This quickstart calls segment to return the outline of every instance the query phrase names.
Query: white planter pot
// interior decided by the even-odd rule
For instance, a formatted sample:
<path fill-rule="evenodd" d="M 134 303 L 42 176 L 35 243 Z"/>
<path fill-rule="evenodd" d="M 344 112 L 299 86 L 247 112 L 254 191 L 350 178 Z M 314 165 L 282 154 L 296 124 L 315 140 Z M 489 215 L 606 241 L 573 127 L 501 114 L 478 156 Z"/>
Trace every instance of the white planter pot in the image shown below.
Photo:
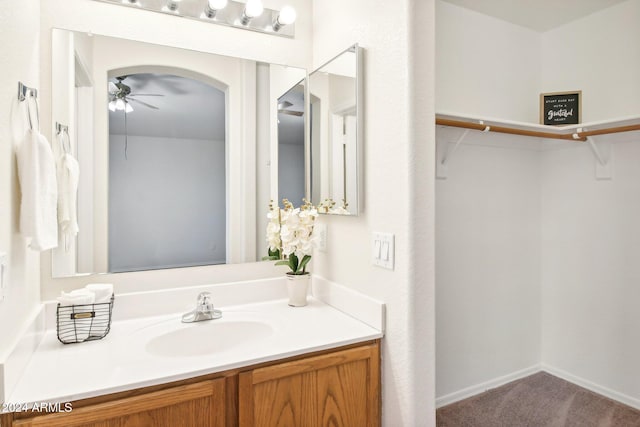
<path fill-rule="evenodd" d="M 307 296 L 311 277 L 309 273 L 301 275 L 286 274 L 287 282 L 287 286 L 289 298 L 288 305 L 295 307 L 307 306 Z"/>

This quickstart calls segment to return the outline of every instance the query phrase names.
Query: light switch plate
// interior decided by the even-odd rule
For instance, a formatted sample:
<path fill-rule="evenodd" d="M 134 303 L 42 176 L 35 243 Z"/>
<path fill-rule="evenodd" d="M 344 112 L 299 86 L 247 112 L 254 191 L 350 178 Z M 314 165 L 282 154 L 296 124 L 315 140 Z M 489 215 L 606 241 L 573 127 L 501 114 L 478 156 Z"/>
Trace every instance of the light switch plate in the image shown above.
<path fill-rule="evenodd" d="M 315 223 L 313 233 L 316 234 L 317 238 L 316 243 L 316 248 L 321 252 L 326 252 L 327 246 L 327 224 Z"/>
<path fill-rule="evenodd" d="M 394 245 L 394 234 L 389 233 L 373 232 L 372 241 L 372 261 L 373 265 L 392 270 L 394 269 L 394 260 L 395 256 Z"/>

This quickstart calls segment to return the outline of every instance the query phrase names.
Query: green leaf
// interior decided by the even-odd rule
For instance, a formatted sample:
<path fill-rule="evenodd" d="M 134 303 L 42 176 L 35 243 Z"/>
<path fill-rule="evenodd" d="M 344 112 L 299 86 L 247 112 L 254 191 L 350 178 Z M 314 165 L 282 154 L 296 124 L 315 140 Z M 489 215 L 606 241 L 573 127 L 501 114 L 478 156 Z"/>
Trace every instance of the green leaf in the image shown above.
<path fill-rule="evenodd" d="M 279 256 L 276 256 L 270 255 L 268 256 L 264 256 L 262 257 L 262 261 L 274 260 L 278 260 L 280 259 Z"/>
<path fill-rule="evenodd" d="M 276 266 L 280 266 L 283 265 L 288 266 L 290 265 L 288 260 L 281 260 L 275 263 Z"/>
<path fill-rule="evenodd" d="M 294 253 L 291 253 L 289 256 L 289 261 L 290 261 L 289 265 L 291 269 L 292 272 L 297 272 L 298 270 L 299 261 L 297 257 Z"/>
<path fill-rule="evenodd" d="M 274 259 L 280 259 L 280 249 L 270 250 L 272 249 L 268 248 L 268 256 L 271 257 L 277 257 Z"/>
<path fill-rule="evenodd" d="M 311 260 L 311 256 L 309 255 L 305 255 L 300 263 L 298 267 L 298 269 L 302 271 L 302 273 L 305 273 L 306 266 L 309 262 Z"/>

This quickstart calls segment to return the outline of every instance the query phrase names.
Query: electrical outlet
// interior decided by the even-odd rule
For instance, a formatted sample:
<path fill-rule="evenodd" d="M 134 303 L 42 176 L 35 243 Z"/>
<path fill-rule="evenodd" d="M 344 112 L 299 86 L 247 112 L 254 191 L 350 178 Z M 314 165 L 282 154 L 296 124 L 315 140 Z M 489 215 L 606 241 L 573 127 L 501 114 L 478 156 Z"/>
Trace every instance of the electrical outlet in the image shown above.
<path fill-rule="evenodd" d="M 386 233 L 374 232 L 372 238 L 372 264 L 378 266 L 392 270 L 394 269 L 394 235 L 390 233 Z"/>

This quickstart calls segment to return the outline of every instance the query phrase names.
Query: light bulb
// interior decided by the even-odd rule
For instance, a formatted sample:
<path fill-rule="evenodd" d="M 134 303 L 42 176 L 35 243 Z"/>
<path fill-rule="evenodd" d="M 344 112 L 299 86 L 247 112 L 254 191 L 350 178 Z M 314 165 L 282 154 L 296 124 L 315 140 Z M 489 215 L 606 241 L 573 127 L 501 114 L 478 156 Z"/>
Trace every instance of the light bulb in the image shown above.
<path fill-rule="evenodd" d="M 115 112 L 116 110 L 116 103 L 115 101 L 111 101 L 110 103 L 109 101 L 108 107 L 110 111 Z"/>
<path fill-rule="evenodd" d="M 296 19 L 297 15 L 295 9 L 290 6 L 284 6 L 274 21 L 272 27 L 275 32 L 279 31 L 283 26 L 292 24 Z"/>
<path fill-rule="evenodd" d="M 130 112 L 134 111 L 131 105 L 127 102 L 125 107 L 125 111 L 126 113 L 130 113 Z"/>
<path fill-rule="evenodd" d="M 210 8 L 217 11 L 225 8 L 228 2 L 228 0 L 209 0 L 208 3 Z"/>
<path fill-rule="evenodd" d="M 211 19 L 215 17 L 217 12 L 222 9 L 226 7 L 228 0 L 208 0 L 208 4 L 206 8 L 205 9 L 205 16 Z"/>
<path fill-rule="evenodd" d="M 116 109 L 119 110 L 124 110 L 126 106 L 124 101 L 120 98 L 116 100 L 115 105 Z"/>
<path fill-rule="evenodd" d="M 260 16 L 263 12 L 264 8 L 261 0 L 247 0 L 244 11 L 244 13 L 249 19 L 254 18 Z"/>
<path fill-rule="evenodd" d="M 280 24 L 283 25 L 289 25 L 295 22 L 297 16 L 296 12 L 294 8 L 290 6 L 284 6 L 280 12 L 277 19 Z"/>
<path fill-rule="evenodd" d="M 178 3 L 182 0 L 168 0 L 166 7 L 169 11 L 173 12 L 177 11 L 178 7 Z"/>

